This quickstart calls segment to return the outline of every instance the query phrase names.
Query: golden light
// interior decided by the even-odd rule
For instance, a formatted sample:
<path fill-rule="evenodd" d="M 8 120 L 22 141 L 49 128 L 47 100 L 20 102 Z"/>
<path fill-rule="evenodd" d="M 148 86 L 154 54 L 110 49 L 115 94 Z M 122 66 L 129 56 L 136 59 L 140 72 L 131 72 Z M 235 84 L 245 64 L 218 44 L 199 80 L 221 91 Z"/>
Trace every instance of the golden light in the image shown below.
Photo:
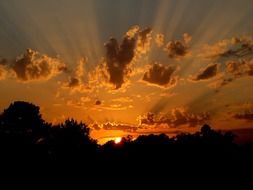
<path fill-rule="evenodd" d="M 116 143 L 114 144 L 119 144 L 121 142 L 122 138 L 121 137 L 117 137 L 118 138 L 115 138 L 114 142 Z"/>

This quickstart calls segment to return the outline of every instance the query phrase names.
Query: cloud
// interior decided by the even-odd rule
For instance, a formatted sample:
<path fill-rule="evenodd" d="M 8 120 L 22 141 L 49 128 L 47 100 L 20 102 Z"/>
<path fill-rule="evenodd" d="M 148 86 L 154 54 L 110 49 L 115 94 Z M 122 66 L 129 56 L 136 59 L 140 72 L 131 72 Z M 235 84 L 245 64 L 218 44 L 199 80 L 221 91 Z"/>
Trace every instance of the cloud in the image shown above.
<path fill-rule="evenodd" d="M 236 79 L 236 77 L 247 76 L 253 76 L 253 57 L 252 59 L 244 60 L 245 59 L 240 59 L 236 61 L 230 61 L 226 62 L 226 72 L 230 74 L 233 74 Z"/>
<path fill-rule="evenodd" d="M 93 130 L 101 130 L 100 125 L 96 123 L 93 123 L 89 125 L 89 128 Z"/>
<path fill-rule="evenodd" d="M 80 59 L 78 64 L 74 71 L 69 78 L 68 81 L 63 83 L 62 86 L 63 88 L 67 88 L 71 89 L 71 92 L 87 92 L 91 90 L 93 90 L 92 89 L 88 83 L 88 82 L 84 80 L 88 78 L 88 73 L 86 76 L 85 70 L 85 66 L 87 63 L 87 58 L 84 58 Z"/>
<path fill-rule="evenodd" d="M 229 114 L 229 118 L 231 118 L 231 117 L 238 120 L 242 120 L 250 122 L 253 121 L 253 106 L 252 102 L 245 102 L 243 103 L 239 102 L 241 103 L 231 104 L 227 105 L 227 109 L 229 109 L 227 113 Z"/>
<path fill-rule="evenodd" d="M 187 33 L 184 33 L 183 36 L 183 40 L 186 45 L 188 45 L 191 41 L 192 40 L 192 36 Z"/>
<path fill-rule="evenodd" d="M 215 88 L 217 89 L 225 86 L 239 78 L 246 76 L 253 76 L 253 59 L 247 59 L 249 60 L 242 59 L 238 59 L 240 60 L 230 60 L 225 63 L 225 70 L 222 76 L 220 77 L 215 81 L 209 85 L 210 87 Z"/>
<path fill-rule="evenodd" d="M 120 45 L 119 45 L 117 40 L 115 38 L 111 38 L 105 45 L 106 50 L 105 65 L 106 70 L 108 73 L 109 78 L 109 82 L 114 85 L 116 89 L 119 89 L 125 81 L 127 76 L 131 73 L 131 70 L 130 65 L 135 55 L 136 41 L 135 35 L 136 35 L 139 29 L 139 27 L 135 26 L 129 30 L 123 38 L 123 39 Z"/>
<path fill-rule="evenodd" d="M 70 77 L 67 85 L 68 87 L 73 88 L 77 87 L 81 85 L 82 85 L 84 75 L 85 71 L 84 67 L 87 63 L 87 59 L 86 58 L 82 58 L 79 62 L 79 63 L 76 68 L 74 73 L 73 76 Z"/>
<path fill-rule="evenodd" d="M 212 45 L 210 45 L 206 44 L 203 48 L 200 55 L 202 57 L 210 59 L 223 59 L 240 58 L 251 57 L 253 54 L 253 39 L 249 36 L 243 36 L 239 37 L 234 37 L 230 39 L 225 39 L 218 42 Z"/>
<path fill-rule="evenodd" d="M 126 37 L 130 39 L 135 38 L 135 35 L 140 31 L 140 27 L 137 25 L 133 26 L 126 32 L 125 38 Z"/>
<path fill-rule="evenodd" d="M 133 72 L 134 68 L 133 67 L 134 62 L 143 55 L 150 51 L 150 47 L 152 38 L 152 31 L 149 27 L 143 30 L 140 30 L 139 26 L 133 26 L 126 32 L 120 44 L 115 38 L 111 38 L 105 45 L 106 52 L 105 56 L 97 66 L 94 71 L 90 72 L 89 77 L 90 84 L 96 84 L 97 87 L 107 87 L 111 88 L 112 86 L 116 89 L 120 89 L 124 86 L 125 88 L 129 83 L 129 77 L 138 72 Z"/>
<path fill-rule="evenodd" d="M 167 43 L 166 48 L 165 46 L 164 51 L 168 54 L 169 58 L 174 58 L 178 59 L 179 58 L 184 57 L 190 53 L 189 48 L 189 44 L 192 38 L 189 34 L 185 33 L 182 40 L 173 40 Z"/>
<path fill-rule="evenodd" d="M 8 73 L 8 69 L 6 67 L 8 61 L 6 60 L 8 59 L 2 58 L 0 56 L 0 80 L 2 80 L 6 78 Z"/>
<path fill-rule="evenodd" d="M 116 104 L 104 105 L 100 104 L 100 106 L 92 109 L 100 111 L 104 110 L 115 111 L 120 111 L 130 109 L 134 107 L 132 105 L 124 106 L 121 104 Z"/>
<path fill-rule="evenodd" d="M 201 125 L 208 121 L 210 118 L 209 114 L 205 113 L 197 114 L 190 113 L 186 110 L 181 108 L 178 108 L 171 110 L 171 112 L 167 114 L 163 114 L 161 113 L 159 114 L 149 113 L 146 115 L 139 117 L 140 126 L 141 125 L 156 126 L 165 125 L 169 127 L 178 127 L 184 125 L 190 126 L 191 127 L 195 127 L 199 125 Z"/>
<path fill-rule="evenodd" d="M 120 111 L 130 109 L 134 107 L 131 105 L 125 105 L 121 104 L 124 102 L 119 102 L 120 99 L 117 100 L 117 99 L 115 101 L 111 100 L 113 101 L 110 103 L 105 102 L 98 99 L 96 100 L 95 101 L 93 105 L 95 106 L 91 107 L 92 110 L 102 111 L 106 110 L 111 111 Z M 128 102 L 127 101 L 125 102 L 124 103 Z"/>
<path fill-rule="evenodd" d="M 251 111 L 245 111 L 244 113 L 236 114 L 233 115 L 233 118 L 241 120 L 243 120 L 251 122 L 253 121 L 253 112 Z"/>
<path fill-rule="evenodd" d="M 162 34 L 157 34 L 155 40 L 155 42 L 158 48 L 162 47 L 164 44 L 164 35 Z"/>
<path fill-rule="evenodd" d="M 127 132 L 136 132 L 138 128 L 138 127 L 132 125 L 126 124 L 110 123 L 104 123 L 103 125 L 102 123 L 102 128 L 105 130 L 119 130 Z"/>
<path fill-rule="evenodd" d="M 219 89 L 229 84 L 237 79 L 241 77 L 248 76 L 253 76 L 253 39 L 249 36 L 242 36 L 240 37 L 234 37 L 230 39 L 225 39 L 218 42 L 212 45 L 207 44 L 203 47 L 199 56 L 210 60 L 218 62 L 221 66 L 222 71 L 220 76 L 216 78 L 217 80 L 212 82 L 209 86 L 212 88 Z M 206 72 L 206 73 L 199 74 L 195 79 L 201 78 L 206 76 L 205 74 L 209 73 L 209 76 L 214 76 L 218 74 L 218 68 L 216 69 L 214 65 L 211 68 L 211 63 L 209 69 L 202 70 Z"/>
<path fill-rule="evenodd" d="M 6 68 L 4 68 L 6 67 L 0 64 L 0 80 L 2 80 L 6 78 L 8 72 Z"/>
<path fill-rule="evenodd" d="M 245 74 L 245 69 L 244 67 L 246 64 L 245 60 L 240 60 L 236 61 L 232 60 L 233 61 L 228 61 L 225 63 L 226 67 L 226 72 L 234 75 L 235 76 L 241 76 L 244 72 Z"/>
<path fill-rule="evenodd" d="M 136 132 L 138 129 L 138 127 L 133 125 L 118 123 L 110 122 L 99 124 L 95 122 L 91 124 L 90 123 L 89 127 L 94 130 L 102 130 L 100 129 L 107 130 L 118 130 L 126 132 Z"/>
<path fill-rule="evenodd" d="M 137 40 L 136 51 L 141 54 L 145 54 L 150 50 L 150 46 L 152 38 L 152 30 L 151 28 L 147 28 L 138 32 L 138 36 Z"/>
<path fill-rule="evenodd" d="M 178 126 L 183 125 L 185 124 L 191 126 L 189 127 L 193 127 L 204 124 L 204 123 L 210 119 L 210 118 L 209 114 L 205 113 L 197 114 L 188 113 L 186 110 L 182 109 L 174 109 L 173 111 L 172 109 L 172 114 L 173 118 L 172 122 L 174 126 Z"/>
<path fill-rule="evenodd" d="M 53 77 L 64 71 L 67 69 L 65 64 L 58 58 L 52 58 L 48 56 L 35 51 L 31 49 L 27 49 L 27 51 L 23 54 L 21 56 L 17 57 L 15 62 L 11 65 L 11 69 L 13 70 L 16 75 L 17 78 L 21 81 L 30 82 L 28 81 L 43 80 L 48 80 Z"/>
<path fill-rule="evenodd" d="M 177 69 L 177 67 L 173 66 L 167 66 L 157 63 L 155 63 L 150 66 L 149 70 L 144 73 L 143 80 L 149 83 L 154 84 L 165 87 L 170 87 L 174 85 L 175 85 L 176 81 L 177 81 L 175 77 L 173 77 L 173 75 Z"/>
<path fill-rule="evenodd" d="M 84 96 L 86 97 L 82 97 L 79 99 L 74 99 L 72 98 L 68 100 L 66 100 L 66 105 L 78 108 L 87 109 L 88 109 L 88 106 L 91 105 L 92 101 L 92 99 L 88 97 Z"/>
<path fill-rule="evenodd" d="M 2 58 L 0 56 L 0 65 L 6 65 L 8 61 L 6 60 L 8 59 Z"/>
<path fill-rule="evenodd" d="M 194 81 L 207 80 L 216 76 L 218 72 L 218 65 L 215 63 L 211 63 L 213 64 L 209 64 L 206 68 L 200 70 L 198 74 L 193 78 Z"/>
<path fill-rule="evenodd" d="M 210 88 L 216 89 L 216 92 L 219 92 L 219 88 L 220 89 L 225 86 L 234 81 L 234 78 L 226 77 L 222 76 L 224 77 L 219 78 L 208 85 Z"/>
<path fill-rule="evenodd" d="M 134 100 L 129 97 L 122 97 L 118 98 L 112 99 L 113 102 L 117 102 L 126 103 L 134 102 L 132 101 Z"/>

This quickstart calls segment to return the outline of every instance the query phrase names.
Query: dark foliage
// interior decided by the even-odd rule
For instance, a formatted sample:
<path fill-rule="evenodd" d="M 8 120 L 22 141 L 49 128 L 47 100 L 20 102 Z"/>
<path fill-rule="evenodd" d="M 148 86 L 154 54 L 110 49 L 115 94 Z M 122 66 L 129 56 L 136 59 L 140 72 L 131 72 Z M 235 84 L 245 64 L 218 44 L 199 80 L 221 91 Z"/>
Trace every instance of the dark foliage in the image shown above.
<path fill-rule="evenodd" d="M 210 125 L 204 125 L 199 132 L 193 134 L 183 133 L 171 138 L 164 134 L 156 135 L 142 135 L 135 139 L 130 136 L 123 138 L 119 144 L 115 144 L 114 141 L 110 141 L 100 147 L 95 140 L 90 137 L 90 130 L 84 123 L 75 121 L 74 119 L 68 119 L 63 123 L 57 125 L 53 125 L 45 122 L 42 118 L 38 107 L 30 103 L 17 101 L 10 105 L 0 116 L 0 142 L 1 160 L 10 161 L 17 163 L 25 161 L 39 163 L 66 163 L 85 167 L 94 164 L 98 166 L 109 166 L 113 163 L 125 166 L 130 164 L 138 166 L 149 167 L 155 166 L 160 167 L 169 167 L 190 164 L 198 164 L 203 163 L 206 167 L 206 163 L 212 163 L 224 165 L 239 163 L 249 163 L 253 156 L 253 152 L 252 145 L 238 145 L 234 143 L 235 134 L 229 132 L 224 133 L 211 129 Z"/>

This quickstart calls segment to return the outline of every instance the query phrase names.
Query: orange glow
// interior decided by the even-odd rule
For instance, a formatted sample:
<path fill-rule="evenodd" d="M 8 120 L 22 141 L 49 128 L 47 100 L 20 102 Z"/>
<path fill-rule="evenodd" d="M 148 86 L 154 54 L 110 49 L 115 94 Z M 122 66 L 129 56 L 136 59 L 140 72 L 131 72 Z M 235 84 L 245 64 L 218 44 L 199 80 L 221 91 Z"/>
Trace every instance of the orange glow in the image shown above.
<path fill-rule="evenodd" d="M 122 138 L 120 137 L 116 137 L 114 141 L 116 143 L 114 144 L 119 144 L 121 142 Z"/>

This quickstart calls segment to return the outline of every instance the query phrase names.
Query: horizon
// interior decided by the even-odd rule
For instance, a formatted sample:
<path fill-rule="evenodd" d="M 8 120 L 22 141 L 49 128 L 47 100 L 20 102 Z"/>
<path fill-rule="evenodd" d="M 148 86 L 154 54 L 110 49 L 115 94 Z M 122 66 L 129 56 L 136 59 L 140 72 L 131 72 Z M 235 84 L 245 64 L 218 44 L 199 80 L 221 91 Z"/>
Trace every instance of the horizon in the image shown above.
<path fill-rule="evenodd" d="M 130 138 L 132 142 L 133 141 L 137 139 L 141 136 L 158 135 L 164 134 L 169 138 L 171 139 L 176 138 L 181 135 L 185 135 L 189 134 L 193 135 L 200 131 L 203 126 L 208 124 L 206 123 L 201 126 L 195 128 L 191 131 L 174 129 L 174 131 L 168 131 L 170 132 L 162 131 L 153 131 L 134 133 L 136 132 L 128 132 L 119 136 L 113 135 L 111 134 L 107 135 L 103 135 L 99 138 L 95 135 L 92 133 L 97 130 L 95 130 L 88 125 L 84 122 L 75 120 L 75 118 L 68 118 L 64 121 L 57 123 L 51 123 L 45 120 L 44 119 L 40 112 L 37 113 L 40 114 L 42 120 L 46 122 L 52 128 L 58 127 L 64 124 L 67 120 L 71 120 L 85 124 L 90 130 L 90 137 L 95 140 L 96 140 L 99 145 L 104 145 L 109 142 L 112 141 L 116 144 L 122 143 L 121 142 L 123 138 Z M 253 129 L 251 128 L 238 128 L 234 129 L 229 129 L 223 130 L 219 129 L 215 129 L 216 132 L 221 132 L 221 134 L 226 134 L 224 133 L 231 132 L 235 135 L 234 138 L 234 143 L 243 145 L 244 144 L 248 144 L 253 143 Z M 40 111 L 40 107 L 37 105 L 32 104 L 34 103 L 22 101 L 15 101 L 10 104 L 8 108 L 7 107 L 1 112 L 0 116 L 3 116 L 5 112 L 13 106 L 13 105 L 21 103 L 23 106 L 29 104 L 33 105 L 33 106 L 38 106 L 39 109 L 38 111 Z M 21 108 L 23 109 L 22 114 L 26 114 L 25 111 L 25 107 Z M 2 127 L 4 127 L 4 123 L 5 122 L 1 123 Z M 215 126 L 209 126 L 212 128 Z"/>
<path fill-rule="evenodd" d="M 251 86 L 253 81 L 253 2 L 249 0 L 218 1 L 184 0 L 175 1 L 167 0 L 88 0 L 84 1 L 78 0 L 69 1 L 61 0 L 54 2 L 47 0 L 42 2 L 27 0 L 2 0 L 0 4 L 0 113 L 11 103 L 18 100 L 29 102 L 39 106 L 43 117 L 47 121 L 54 124 L 63 122 L 69 117 L 85 123 L 91 128 L 91 136 L 101 142 L 131 135 L 135 137 L 145 134 L 157 134 L 164 133 L 171 136 L 181 133 L 196 133 L 204 124 L 208 124 L 216 130 L 233 131 L 243 136 L 241 140 L 253 141 L 253 90 Z"/>

